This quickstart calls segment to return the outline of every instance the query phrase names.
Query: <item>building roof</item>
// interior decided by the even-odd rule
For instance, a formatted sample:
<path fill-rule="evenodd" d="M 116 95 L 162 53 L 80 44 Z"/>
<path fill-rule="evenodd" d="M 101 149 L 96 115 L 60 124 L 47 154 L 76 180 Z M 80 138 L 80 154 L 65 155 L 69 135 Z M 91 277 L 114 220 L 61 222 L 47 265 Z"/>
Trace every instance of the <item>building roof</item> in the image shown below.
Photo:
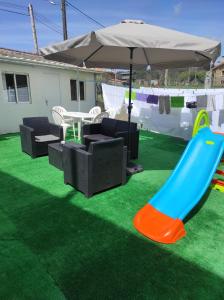
<path fill-rule="evenodd" d="M 38 65 L 52 67 L 56 68 L 65 69 L 78 70 L 83 72 L 98 73 L 102 73 L 102 70 L 91 68 L 87 68 L 75 66 L 71 64 L 63 63 L 46 59 L 41 55 L 29 52 L 22 51 L 4 48 L 0 48 L 0 61 L 6 62 L 23 63 L 21 64 Z"/>

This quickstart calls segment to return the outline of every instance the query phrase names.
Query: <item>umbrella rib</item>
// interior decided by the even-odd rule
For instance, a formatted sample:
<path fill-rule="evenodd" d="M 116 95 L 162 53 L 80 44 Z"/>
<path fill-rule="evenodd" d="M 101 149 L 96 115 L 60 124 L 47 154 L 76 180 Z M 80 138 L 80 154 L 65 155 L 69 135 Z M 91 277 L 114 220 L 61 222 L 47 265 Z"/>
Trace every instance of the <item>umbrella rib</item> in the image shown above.
<path fill-rule="evenodd" d="M 86 62 L 87 61 L 93 56 L 101 49 L 103 48 L 103 45 L 102 45 L 99 47 L 86 58 L 82 61 Z"/>
<path fill-rule="evenodd" d="M 200 55 L 205 58 L 209 60 L 211 60 L 211 58 L 197 51 L 194 52 L 199 55 Z"/>
<path fill-rule="evenodd" d="M 148 66 L 149 64 L 150 66 L 149 60 L 147 56 L 146 52 L 144 48 L 142 48 L 144 55 Z"/>

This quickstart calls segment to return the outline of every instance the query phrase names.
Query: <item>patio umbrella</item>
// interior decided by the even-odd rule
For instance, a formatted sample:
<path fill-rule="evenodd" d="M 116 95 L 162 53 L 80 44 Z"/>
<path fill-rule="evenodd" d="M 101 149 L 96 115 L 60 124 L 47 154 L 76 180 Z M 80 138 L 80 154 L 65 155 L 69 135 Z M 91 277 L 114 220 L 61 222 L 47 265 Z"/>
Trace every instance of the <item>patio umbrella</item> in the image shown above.
<path fill-rule="evenodd" d="M 198 66 L 209 67 L 211 62 L 216 60 L 220 53 L 221 46 L 220 42 L 156 26 L 147 24 L 142 21 L 130 20 L 125 20 L 119 24 L 101 29 L 76 38 L 73 38 L 41 49 L 41 53 L 48 59 L 54 60 L 81 66 L 92 67 L 115 68 L 129 68 L 130 72 L 129 87 L 128 121 L 130 125 L 132 105 L 131 101 L 132 79 L 132 73 L 133 65 L 137 67 L 150 65 L 151 68 L 168 68 L 181 67 Z"/>

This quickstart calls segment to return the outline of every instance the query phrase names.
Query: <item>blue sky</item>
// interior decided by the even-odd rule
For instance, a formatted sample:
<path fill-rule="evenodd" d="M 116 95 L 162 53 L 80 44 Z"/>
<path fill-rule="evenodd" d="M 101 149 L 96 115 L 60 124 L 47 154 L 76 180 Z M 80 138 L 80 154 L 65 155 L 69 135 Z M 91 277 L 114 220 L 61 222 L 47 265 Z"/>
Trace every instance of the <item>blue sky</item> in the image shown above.
<path fill-rule="evenodd" d="M 86 0 L 68 0 L 95 19 L 106 26 L 118 23 L 124 19 L 141 19 L 148 23 L 166 27 L 181 31 L 214 39 L 220 40 L 224 45 L 224 6 L 223 0 L 182 0 L 178 1 L 170 0 L 115 0 L 111 1 L 99 0 L 92 1 Z M 7 13 L 0 10 L 0 47 L 12 48 L 15 49 L 33 51 L 33 43 L 29 17 L 21 15 Z M 59 31 L 61 31 L 61 17 L 59 4 L 60 0 L 54 0 L 56 6 L 48 3 L 53 0 L 33 0 L 32 3 L 37 16 Z M 68 7 L 67 12 L 69 37 L 79 35 L 100 28 L 97 24 L 91 22 L 84 16 Z M 37 22 L 37 31 L 40 48 L 47 45 L 61 40 L 62 36 Z M 0 1 L 0 9 L 16 10 L 17 11 L 27 13 L 26 7 L 30 1 L 24 0 L 16 0 Z M 224 51 L 222 47 L 222 55 L 224 55 Z M 48 18 L 49 22 L 44 18 Z"/>

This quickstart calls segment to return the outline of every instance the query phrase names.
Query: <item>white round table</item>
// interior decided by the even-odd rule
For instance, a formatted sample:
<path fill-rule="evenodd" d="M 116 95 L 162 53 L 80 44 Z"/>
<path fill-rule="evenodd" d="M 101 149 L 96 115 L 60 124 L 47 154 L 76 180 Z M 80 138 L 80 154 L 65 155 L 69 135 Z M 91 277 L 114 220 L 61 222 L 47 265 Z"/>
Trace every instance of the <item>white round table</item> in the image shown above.
<path fill-rule="evenodd" d="M 63 116 L 73 118 L 78 124 L 78 138 L 80 141 L 81 137 L 81 131 L 82 121 L 86 119 L 93 119 L 94 117 L 94 115 L 88 113 L 82 112 L 65 112 L 64 111 Z"/>

